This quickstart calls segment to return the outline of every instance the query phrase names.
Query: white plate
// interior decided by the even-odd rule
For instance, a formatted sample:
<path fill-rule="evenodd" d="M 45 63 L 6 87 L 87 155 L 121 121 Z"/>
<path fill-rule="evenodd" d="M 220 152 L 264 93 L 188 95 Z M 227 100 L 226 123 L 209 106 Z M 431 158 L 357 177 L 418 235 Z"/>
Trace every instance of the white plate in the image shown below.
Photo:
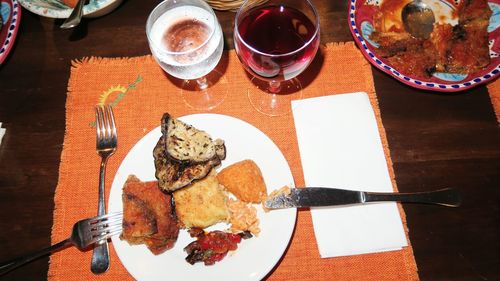
<path fill-rule="evenodd" d="M 121 261 L 131 275 L 138 280 L 216 280 L 220 281 L 249 280 L 260 280 L 268 274 L 278 262 L 286 249 L 294 229 L 296 217 L 296 209 L 275 210 L 265 213 L 260 205 L 256 205 L 260 222 L 261 232 L 259 236 L 241 242 L 236 251 L 230 252 L 225 259 L 211 266 L 206 266 L 200 263 L 191 265 L 185 261 L 186 254 L 182 249 L 193 240 L 185 230 L 181 230 L 174 248 L 158 256 L 153 255 L 144 245 L 131 246 L 126 242 L 120 240 L 118 236 L 112 238 L 113 245 Z M 197 114 L 181 117 L 179 119 L 209 133 L 214 138 L 222 138 L 225 142 L 228 157 L 222 162 L 222 168 L 236 162 L 246 159 L 253 159 L 261 169 L 269 192 L 285 185 L 294 186 L 293 179 L 288 163 L 279 149 L 264 133 L 244 121 L 228 116 L 213 114 Z M 144 181 L 155 180 L 154 158 L 151 153 L 161 134 L 159 126 L 140 140 L 130 151 L 121 164 L 116 174 L 112 185 L 108 204 L 110 212 L 122 211 L 122 187 L 128 175 L 134 174 Z M 226 229 L 228 225 L 220 224 L 210 229 Z"/>

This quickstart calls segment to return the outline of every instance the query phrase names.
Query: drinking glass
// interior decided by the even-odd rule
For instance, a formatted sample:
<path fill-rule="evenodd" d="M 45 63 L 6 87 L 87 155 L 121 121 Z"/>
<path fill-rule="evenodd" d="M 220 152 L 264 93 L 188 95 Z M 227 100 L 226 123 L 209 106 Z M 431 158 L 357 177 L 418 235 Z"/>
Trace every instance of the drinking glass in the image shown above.
<path fill-rule="evenodd" d="M 267 1 L 255 0 L 247 0 L 239 9 L 235 18 L 234 37 L 235 49 L 240 61 L 248 72 L 253 76 L 252 81 L 253 86 L 246 91 L 250 102 L 256 110 L 267 115 L 274 116 L 286 114 L 291 111 L 291 100 L 302 98 L 302 86 L 296 76 L 303 72 L 314 58 L 319 46 L 320 27 L 318 14 L 313 4 L 308 0 L 271 0 Z"/>
<path fill-rule="evenodd" d="M 227 94 L 227 82 L 222 74 L 214 69 L 220 60 L 223 49 L 223 35 L 220 25 L 212 8 L 204 0 L 165 0 L 155 7 L 147 19 L 146 30 L 149 45 L 154 58 L 165 72 L 177 78 L 182 79 L 181 95 L 187 105 L 193 108 L 211 110 L 222 102 Z M 212 89 L 215 83 L 219 83 L 216 90 Z"/>

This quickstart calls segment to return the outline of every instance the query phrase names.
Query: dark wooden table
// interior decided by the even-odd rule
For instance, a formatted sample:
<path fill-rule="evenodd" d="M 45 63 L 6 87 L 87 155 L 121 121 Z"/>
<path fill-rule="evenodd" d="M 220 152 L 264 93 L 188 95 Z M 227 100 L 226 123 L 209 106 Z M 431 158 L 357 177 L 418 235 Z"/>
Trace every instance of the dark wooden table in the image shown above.
<path fill-rule="evenodd" d="M 457 209 L 418 205 L 405 205 L 411 239 L 421 280 L 500 280 L 500 132 L 485 85 L 457 94 L 444 94 L 420 91 L 404 85 L 373 68 L 377 94 L 394 164 L 396 179 L 400 191 L 407 192 L 448 187 L 457 187 L 463 195 L 463 206 Z M 88 56 L 125 57 L 149 54 L 144 30 L 148 14 L 159 1 L 147 0 L 128 0 L 112 13 L 101 18 L 85 20 L 76 30 L 62 30 L 58 28 L 62 21 L 42 18 L 23 9 L 22 20 L 15 45 L 6 61 L 0 67 L 0 120 L 8 130 L 0 147 L 0 261 L 49 245 L 54 204 L 53 197 L 58 178 L 58 170 L 65 128 L 65 100 L 71 60 Z M 322 42 L 352 41 L 347 22 L 347 1 L 316 0 L 322 23 Z M 0 280 L 45 280 L 49 258 L 43 258 L 2 277 Z M 233 49 L 232 34 L 234 12 L 217 12 L 227 41 L 225 49 Z"/>

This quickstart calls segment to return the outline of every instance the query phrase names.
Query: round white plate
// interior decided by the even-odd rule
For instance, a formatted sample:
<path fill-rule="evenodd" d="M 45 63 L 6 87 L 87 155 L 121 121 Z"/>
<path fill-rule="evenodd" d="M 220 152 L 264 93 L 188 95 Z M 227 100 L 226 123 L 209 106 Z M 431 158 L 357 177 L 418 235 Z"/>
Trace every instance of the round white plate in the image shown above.
<path fill-rule="evenodd" d="M 185 261 L 186 254 L 182 249 L 195 239 L 190 237 L 186 230 L 180 230 L 179 237 L 173 248 L 157 256 L 153 255 L 144 245 L 131 246 L 126 242 L 120 240 L 118 236 L 112 237 L 112 243 L 122 263 L 133 277 L 138 280 L 209 280 L 226 281 L 260 280 L 266 276 L 277 264 L 287 247 L 294 229 L 296 217 L 296 209 L 275 210 L 265 213 L 260 205 L 254 205 L 257 209 L 261 231 L 260 235 L 247 240 L 242 240 L 236 251 L 228 253 L 224 260 L 211 266 L 206 266 L 201 263 L 191 265 Z M 209 133 L 214 138 L 220 138 L 225 141 L 227 156 L 219 170 L 233 163 L 246 159 L 253 159 L 261 169 L 267 187 L 268 193 L 285 185 L 294 186 L 292 174 L 285 158 L 277 146 L 262 132 L 253 126 L 241 120 L 228 116 L 213 114 L 196 114 L 182 117 L 179 119 Z M 156 180 L 154 175 L 155 171 L 152 153 L 153 149 L 161 135 L 159 126 L 141 139 L 130 151 L 121 164 L 115 176 L 111 189 L 108 204 L 109 212 L 122 211 L 122 188 L 129 174 L 134 174 L 143 181 Z M 227 225 L 219 224 L 209 229 L 226 229 Z"/>

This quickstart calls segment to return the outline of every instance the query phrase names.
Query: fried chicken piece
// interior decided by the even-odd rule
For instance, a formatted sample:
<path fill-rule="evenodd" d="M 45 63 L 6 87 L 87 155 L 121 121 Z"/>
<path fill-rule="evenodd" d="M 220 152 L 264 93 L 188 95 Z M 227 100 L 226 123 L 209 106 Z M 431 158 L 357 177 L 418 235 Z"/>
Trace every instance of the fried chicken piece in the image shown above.
<path fill-rule="evenodd" d="M 121 238 L 127 240 L 131 244 L 142 244 L 145 236 L 150 236 L 157 232 L 157 227 L 155 215 L 145 202 L 133 194 L 128 193 L 124 193 L 122 197 L 124 205 L 123 226 Z"/>
<path fill-rule="evenodd" d="M 124 206 L 123 231 L 120 238 L 132 244 L 144 243 L 151 251 L 155 255 L 159 254 L 173 247 L 178 236 L 179 228 L 172 203 L 172 199 L 171 195 L 164 193 L 159 189 L 157 181 L 143 182 L 136 177 L 131 174 L 124 185 L 122 198 Z"/>

